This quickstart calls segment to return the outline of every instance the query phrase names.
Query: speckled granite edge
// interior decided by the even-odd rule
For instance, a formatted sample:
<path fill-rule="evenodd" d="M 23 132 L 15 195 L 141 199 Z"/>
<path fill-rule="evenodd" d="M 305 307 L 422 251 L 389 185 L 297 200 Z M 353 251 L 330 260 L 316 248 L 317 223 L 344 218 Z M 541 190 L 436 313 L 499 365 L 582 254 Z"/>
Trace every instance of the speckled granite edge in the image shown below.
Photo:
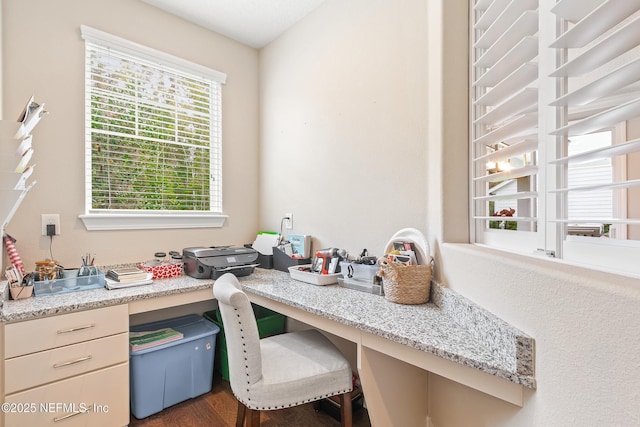
<path fill-rule="evenodd" d="M 321 316 L 345 325 L 350 326 L 381 337 L 434 355 L 459 364 L 480 370 L 487 373 L 530 388 L 536 388 L 536 382 L 532 375 L 524 372 L 517 371 L 515 361 L 518 357 L 519 352 L 515 347 L 513 341 L 506 345 L 512 349 L 511 355 L 506 350 L 507 358 L 514 360 L 514 366 L 513 370 L 507 370 L 497 367 L 474 358 L 466 357 L 454 352 L 444 350 L 434 345 L 427 344 L 421 341 L 408 339 L 400 333 L 396 334 L 380 329 L 370 327 L 361 323 L 352 321 L 345 317 L 333 315 L 329 315 L 324 311 L 311 308 L 286 298 L 277 297 L 272 294 L 267 292 L 263 292 L 258 288 L 251 287 L 248 291 L 257 295 L 280 302 L 289 306 L 303 310 L 312 314 Z M 524 347 L 521 351 L 521 355 L 531 359 L 531 354 Z"/>
<path fill-rule="evenodd" d="M 192 292 L 198 290 L 210 288 L 212 284 L 208 284 L 200 287 L 193 287 L 181 289 L 173 289 L 161 290 L 155 289 L 153 293 L 137 294 L 130 295 L 126 293 L 127 289 L 111 291 L 107 291 L 103 289 L 82 291 L 74 293 L 74 298 L 73 302 L 65 301 L 58 303 L 55 301 L 60 301 L 61 296 L 56 296 L 34 297 L 18 301 L 12 301 L 12 304 L 25 304 L 30 303 L 29 311 L 3 311 L 0 321 L 7 322 L 12 322 L 79 311 L 114 305 L 130 303 L 136 301 Z M 113 293 L 111 298 L 94 297 L 97 292 L 108 292 Z M 70 294 L 65 294 L 65 299 L 68 299 Z M 5 305 L 5 309 L 9 305 Z"/>
<path fill-rule="evenodd" d="M 2 298 L 0 302 L 0 306 L 1 308 L 4 304 L 4 300 L 5 301 L 9 299 L 9 289 L 8 282 L 6 281 L 1 281 L 0 284 L 0 294 Z"/>
<path fill-rule="evenodd" d="M 151 284 L 114 290 L 108 290 L 104 288 L 91 289 L 75 292 L 55 294 L 16 300 L 8 300 L 7 282 L 0 282 L 0 292 L 4 288 L 4 298 L 5 304 L 1 307 L 0 322 L 13 322 L 77 311 L 88 310 L 101 307 L 128 303 L 141 300 L 152 299 L 160 297 L 192 292 L 211 288 L 212 281 L 198 280 L 183 276 L 171 279 L 156 280 Z M 115 266 L 101 266 L 101 271 L 106 271 L 110 268 L 136 265 L 138 264 L 122 264 Z"/>
<path fill-rule="evenodd" d="M 357 306 L 351 305 L 348 311 L 338 306 L 349 300 L 350 295 L 340 294 L 339 287 L 323 292 L 317 286 L 301 284 L 297 287 L 292 287 L 288 275 L 269 275 L 268 279 L 260 273 L 251 277 L 240 279 L 244 289 L 249 292 L 364 331 L 437 356 L 447 360 L 480 370 L 530 388 L 537 388 L 533 372 L 528 373 L 526 367 L 532 367 L 533 355 L 532 340 L 508 324 L 452 291 L 435 284 L 432 303 L 412 306 L 390 303 L 380 296 L 348 291 L 363 295 L 357 298 Z M 382 310 L 394 317 L 393 321 L 380 320 Z M 364 313 L 357 313 L 360 307 L 364 307 Z M 279 285 L 290 292 L 282 292 Z M 442 304 L 445 308 L 441 308 L 436 304 Z"/>
<path fill-rule="evenodd" d="M 503 356 L 512 360 L 514 371 L 521 375 L 534 376 L 534 339 L 524 334 L 498 317 L 448 288 L 432 281 L 431 294 L 431 300 L 459 323 L 463 327 L 467 328 L 478 340 L 493 342 L 492 348 L 504 352 Z M 510 349 L 515 348 L 515 353 Z"/>
<path fill-rule="evenodd" d="M 240 281 L 253 293 L 382 337 L 466 366 L 474 368 L 530 388 L 536 387 L 533 375 L 534 341 L 516 329 L 450 290 L 437 284 L 432 285 L 432 303 L 410 306 L 392 303 L 379 296 L 351 290 L 337 286 L 317 287 L 292 280 L 287 273 L 257 269 L 255 273 Z M 6 302 L 1 309 L 0 321 L 13 322 L 66 313 L 196 291 L 211 288 L 212 280 L 200 280 L 184 276 L 178 278 L 157 280 L 153 284 L 116 290 L 94 289 Z M 0 284 L 0 291 L 8 294 L 5 282 Z"/>

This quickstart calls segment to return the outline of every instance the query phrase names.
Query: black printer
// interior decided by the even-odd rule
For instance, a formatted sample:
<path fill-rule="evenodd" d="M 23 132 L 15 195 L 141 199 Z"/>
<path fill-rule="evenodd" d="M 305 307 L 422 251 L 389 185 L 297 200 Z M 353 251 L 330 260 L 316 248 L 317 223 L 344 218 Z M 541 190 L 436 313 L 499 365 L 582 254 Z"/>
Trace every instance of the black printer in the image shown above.
<path fill-rule="evenodd" d="M 220 246 L 222 247 L 193 247 L 183 249 L 183 258 L 184 270 L 187 275 L 198 279 L 205 278 L 209 278 L 216 279 L 225 273 L 229 272 L 239 277 L 250 275 L 258 264 L 258 252 L 252 248 L 240 247 Z"/>

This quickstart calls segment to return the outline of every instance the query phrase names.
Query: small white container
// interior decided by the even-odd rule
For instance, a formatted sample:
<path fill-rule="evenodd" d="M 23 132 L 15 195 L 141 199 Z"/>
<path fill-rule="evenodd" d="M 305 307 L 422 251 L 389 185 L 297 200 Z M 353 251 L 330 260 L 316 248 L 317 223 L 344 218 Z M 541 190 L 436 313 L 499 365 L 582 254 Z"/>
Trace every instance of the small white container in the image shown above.
<path fill-rule="evenodd" d="M 371 265 L 354 263 L 347 261 L 340 261 L 340 270 L 343 277 L 366 282 L 370 284 L 373 283 L 374 279 L 378 270 L 378 264 Z"/>
<path fill-rule="evenodd" d="M 62 273 L 63 277 L 65 280 L 63 282 L 63 286 L 67 288 L 73 288 L 77 286 L 77 279 L 79 271 L 79 269 L 75 268 L 71 269 L 63 269 Z"/>
<path fill-rule="evenodd" d="M 309 269 L 312 265 L 300 265 L 298 266 L 292 266 L 288 268 L 291 278 L 297 280 L 316 285 L 324 286 L 325 285 L 338 284 L 338 278 L 342 277 L 342 273 L 326 274 L 322 274 L 314 272 L 300 270 L 303 269 Z"/>

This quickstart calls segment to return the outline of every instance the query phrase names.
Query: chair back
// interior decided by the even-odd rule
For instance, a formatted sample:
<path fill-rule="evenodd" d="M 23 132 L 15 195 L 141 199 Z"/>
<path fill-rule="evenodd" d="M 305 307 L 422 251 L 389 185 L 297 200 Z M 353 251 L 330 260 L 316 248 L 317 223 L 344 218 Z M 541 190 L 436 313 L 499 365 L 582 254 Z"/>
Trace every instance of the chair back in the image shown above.
<path fill-rule="evenodd" d="M 242 290 L 236 276 L 231 273 L 227 273 L 215 280 L 213 287 L 213 294 L 217 301 L 222 318 L 227 347 L 230 385 L 235 395 L 242 401 L 250 401 L 250 385 L 254 384 L 262 378 L 262 365 L 259 333 L 254 313 L 250 302 L 247 296 Z"/>

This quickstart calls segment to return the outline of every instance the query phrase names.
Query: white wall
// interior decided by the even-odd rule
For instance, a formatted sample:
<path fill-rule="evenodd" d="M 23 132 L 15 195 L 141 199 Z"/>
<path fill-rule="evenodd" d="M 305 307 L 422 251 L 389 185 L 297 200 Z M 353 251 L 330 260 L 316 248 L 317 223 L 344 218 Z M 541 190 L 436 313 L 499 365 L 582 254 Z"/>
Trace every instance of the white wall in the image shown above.
<path fill-rule="evenodd" d="M 295 231 L 313 234 L 323 246 L 379 249 L 395 229 L 411 225 L 428 231 L 436 255 L 438 280 L 532 336 L 536 341 L 536 390 L 526 390 L 523 409 L 432 374 L 429 379 L 429 415 L 435 427 L 510 426 L 640 426 L 640 315 L 640 280 L 632 279 L 450 242 L 468 242 L 467 203 L 467 140 L 467 1 L 463 0 L 328 0 L 318 10 L 260 53 L 261 108 L 260 226 L 275 226 L 284 212 L 294 211 Z M 361 197 L 349 197 L 348 189 L 369 187 L 377 190 L 362 190 Z M 369 161 L 349 162 L 356 153 L 371 156 Z M 338 188 L 330 197 L 318 196 L 318 190 Z M 414 184 L 410 192 L 399 185 L 408 179 Z M 405 149 L 386 150 L 387 144 Z"/>
<path fill-rule="evenodd" d="M 37 165 L 33 177 L 39 182 L 28 195 L 7 228 L 7 232 L 17 238 L 17 248 L 27 268 L 32 270 L 34 261 L 50 257 L 49 238 L 40 236 L 41 213 L 57 213 L 61 215 L 61 235 L 53 240 L 53 257 L 66 266 L 78 264 L 83 253 L 94 252 L 99 265 L 143 261 L 151 258 L 156 251 L 182 250 L 185 246 L 241 244 L 253 241 L 257 231 L 258 179 L 258 52 L 253 49 L 161 11 L 142 2 L 129 0 L 4 0 L 2 14 L 4 110 L 5 120 L 14 120 L 31 94 L 40 102 L 44 102 L 50 114 L 43 119 L 34 132 L 35 153 L 32 162 Z M 84 210 L 84 44 L 80 37 L 81 23 L 227 73 L 227 84 L 223 86 L 223 182 L 224 212 L 230 216 L 226 225 L 221 229 L 88 232 L 78 217 Z"/>
<path fill-rule="evenodd" d="M 640 318 L 637 313 L 640 302 L 640 285 L 637 280 L 594 271 L 586 272 L 582 269 L 544 260 L 531 259 L 470 246 L 442 244 L 442 275 L 444 283 L 535 338 L 537 391 L 527 391 L 524 408 L 517 412 L 507 404 L 499 404 L 492 399 L 441 379 L 430 380 L 432 417 L 435 425 L 476 426 L 478 418 L 490 426 L 640 426 L 640 408 L 637 403 L 640 393 L 638 354 L 640 350 Z M 459 409 L 470 403 L 464 399 L 471 394 L 473 411 L 467 419 Z"/>
<path fill-rule="evenodd" d="M 640 217 L 640 188 L 636 187 L 632 187 L 627 190 L 628 216 L 630 218 L 636 218 Z M 627 179 L 640 179 L 640 153 L 632 153 L 627 156 Z M 637 118 L 627 122 L 627 140 L 631 140 L 640 137 L 640 119 Z M 628 239 L 633 240 L 640 240 L 640 225 L 631 225 L 627 227 Z"/>
<path fill-rule="evenodd" d="M 2 49 L 3 43 L 2 15 L 3 5 L 2 7 L 3 2 L 0 0 L 0 100 L 2 100 L 3 92 L 3 71 L 2 71 L 3 51 Z M 0 102 L 0 120 L 3 120 L 3 115 L 2 102 Z M 4 265 L 1 261 L 0 265 Z"/>
<path fill-rule="evenodd" d="M 260 127 L 261 141 L 260 164 L 260 223 L 263 228 L 278 228 L 283 214 L 293 212 L 295 232 L 313 235 L 316 248 L 334 246 L 357 252 L 363 247 L 380 256 L 388 239 L 397 229 L 408 226 L 423 228 L 426 211 L 427 85 L 425 77 L 427 61 L 426 36 L 426 3 L 422 1 L 353 0 L 345 1 L 328 0 L 297 26 L 260 52 Z"/>
<path fill-rule="evenodd" d="M 467 164 L 459 159 L 466 149 L 467 112 L 460 100 L 466 99 L 466 31 L 466 0 L 329 0 L 300 24 L 260 53 L 260 161 L 258 165 L 258 55 L 255 51 L 173 17 L 140 2 L 128 0 L 3 0 L 2 18 L 4 105 L 5 119 L 11 119 L 33 92 L 52 111 L 35 132 L 38 183 L 7 229 L 18 239 L 18 247 L 27 265 L 49 255 L 48 239 L 39 236 L 40 213 L 61 213 L 63 235 L 54 239 L 54 254 L 64 263 L 75 262 L 79 255 L 90 249 L 105 263 L 144 259 L 155 251 L 197 244 L 242 243 L 253 237 L 257 228 L 278 228 L 282 213 L 294 212 L 294 231 L 315 235 L 318 245 L 358 250 L 365 246 L 378 255 L 389 236 L 398 228 L 412 226 L 428 231 L 437 257 L 439 280 L 536 338 L 536 391 L 527 391 L 522 409 L 431 374 L 429 381 L 429 412 L 435 426 L 640 426 L 640 315 L 640 282 L 634 280 L 476 248 L 441 243 L 461 240 L 466 233 Z M 83 46 L 77 29 L 83 23 L 227 72 L 230 80 L 224 90 L 225 209 L 232 217 L 223 230 L 128 232 L 86 232 L 77 217 L 82 211 L 83 136 L 82 71 Z"/>

